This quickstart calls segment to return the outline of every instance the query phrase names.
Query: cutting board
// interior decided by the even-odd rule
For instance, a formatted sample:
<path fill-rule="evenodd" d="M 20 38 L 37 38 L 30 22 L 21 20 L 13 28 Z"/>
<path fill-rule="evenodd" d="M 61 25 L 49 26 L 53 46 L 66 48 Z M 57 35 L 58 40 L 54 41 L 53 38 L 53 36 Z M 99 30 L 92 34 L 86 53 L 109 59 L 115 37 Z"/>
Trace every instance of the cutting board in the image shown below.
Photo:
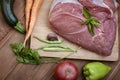
<path fill-rule="evenodd" d="M 115 40 L 114 46 L 112 52 L 113 53 L 109 56 L 103 56 L 99 55 L 96 53 L 89 51 L 85 49 L 81 48 L 78 49 L 77 53 L 76 53 L 69 55 L 71 53 L 69 52 L 47 52 L 40 50 L 39 49 L 39 53 L 41 56 L 48 57 L 64 57 L 68 55 L 70 56 L 66 57 L 72 59 L 77 59 L 92 60 L 108 61 L 117 61 L 118 59 L 119 54 L 118 50 L 119 52 L 118 47 L 119 49 L 118 43 L 119 45 L 118 40 L 118 30 L 117 28 L 116 42 Z M 42 39 L 46 39 L 46 36 L 50 33 L 54 33 L 50 28 L 51 25 L 50 24 L 48 20 L 50 8 L 51 5 L 53 0 L 44 0 L 41 8 L 39 12 L 38 18 L 33 32 L 31 36 L 31 40 L 30 47 L 33 49 L 37 49 L 39 47 L 46 45 L 46 44 L 39 41 L 34 38 L 33 36 L 36 36 Z M 71 48 L 75 50 L 79 47 L 81 46 L 78 46 L 66 40 L 58 35 L 58 37 L 60 40 L 64 40 L 65 41 L 61 44 L 63 44 L 70 47 Z"/>

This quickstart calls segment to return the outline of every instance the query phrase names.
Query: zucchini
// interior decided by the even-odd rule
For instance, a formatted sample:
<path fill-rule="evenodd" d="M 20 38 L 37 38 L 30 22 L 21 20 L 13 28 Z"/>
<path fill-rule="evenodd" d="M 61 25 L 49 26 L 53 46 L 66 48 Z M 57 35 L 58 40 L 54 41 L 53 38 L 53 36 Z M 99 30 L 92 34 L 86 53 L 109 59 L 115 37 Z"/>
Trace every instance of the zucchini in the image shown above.
<path fill-rule="evenodd" d="M 11 26 L 13 26 L 13 28 L 14 28 L 20 32 L 23 33 L 25 33 L 25 29 L 24 28 L 20 23 L 18 20 L 18 19 L 14 13 L 13 8 L 13 6 L 14 0 L 1 0 L 1 7 L 2 13 L 7 23 Z"/>

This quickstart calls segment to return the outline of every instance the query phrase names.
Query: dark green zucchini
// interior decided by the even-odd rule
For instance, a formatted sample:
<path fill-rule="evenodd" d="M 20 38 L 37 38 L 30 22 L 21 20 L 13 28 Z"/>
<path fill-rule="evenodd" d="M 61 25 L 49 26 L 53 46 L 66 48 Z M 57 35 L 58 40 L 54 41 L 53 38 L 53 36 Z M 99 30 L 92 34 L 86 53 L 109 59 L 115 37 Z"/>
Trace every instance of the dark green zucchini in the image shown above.
<path fill-rule="evenodd" d="M 17 18 L 14 13 L 13 8 L 13 6 L 14 0 L 2 0 L 1 3 L 1 7 L 2 13 L 5 19 L 10 26 L 12 26 L 17 30 L 22 33 L 25 33 L 25 29 L 24 28 L 19 22 Z"/>

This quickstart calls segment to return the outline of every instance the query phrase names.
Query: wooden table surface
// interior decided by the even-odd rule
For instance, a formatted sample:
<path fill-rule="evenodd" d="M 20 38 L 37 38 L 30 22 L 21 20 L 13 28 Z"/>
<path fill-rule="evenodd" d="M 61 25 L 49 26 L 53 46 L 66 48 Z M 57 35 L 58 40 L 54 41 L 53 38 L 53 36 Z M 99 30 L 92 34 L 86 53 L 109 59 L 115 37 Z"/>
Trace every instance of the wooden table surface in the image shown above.
<path fill-rule="evenodd" d="M 56 65 L 55 63 L 46 64 L 38 65 L 27 65 L 19 63 L 16 61 L 16 57 L 13 53 L 10 47 L 10 44 L 14 43 L 18 43 L 23 41 L 24 39 L 24 35 L 16 31 L 8 25 L 7 26 L 6 22 L 5 22 L 0 9 L 0 80 L 55 80 L 53 75 L 54 73 L 54 69 Z M 108 75 L 103 79 L 101 80 L 120 80 L 120 57 L 119 60 L 115 62 L 102 62 L 112 67 L 112 70 L 109 75 Z M 15 13 L 22 24 L 24 25 L 25 21 L 24 8 L 25 4 L 24 0 L 15 0 L 14 7 L 14 9 Z M 82 67 L 87 63 L 92 61 L 78 60 L 68 60 L 74 62 L 77 66 L 79 70 L 79 76 L 78 80 L 84 80 L 84 78 L 82 72 Z M 119 35 L 120 33 L 120 26 L 119 27 Z M 119 16 L 119 23 L 120 21 L 120 14 Z M 120 34 L 119 36 L 119 42 L 120 40 Z M 119 15 L 120 13 L 120 8 L 119 10 Z M 119 51 L 120 53 L 120 49 L 119 47 Z M 120 23 L 118 24 L 120 25 Z"/>

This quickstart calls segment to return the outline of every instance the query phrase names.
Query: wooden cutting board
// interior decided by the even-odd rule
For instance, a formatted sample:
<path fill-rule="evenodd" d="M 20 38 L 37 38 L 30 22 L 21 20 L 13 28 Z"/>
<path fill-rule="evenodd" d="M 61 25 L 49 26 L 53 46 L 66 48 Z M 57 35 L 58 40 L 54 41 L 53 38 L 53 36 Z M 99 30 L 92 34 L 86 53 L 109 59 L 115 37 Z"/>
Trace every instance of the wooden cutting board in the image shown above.
<path fill-rule="evenodd" d="M 53 0 L 44 0 L 44 1 L 40 10 L 37 22 L 36 23 L 34 30 L 31 36 L 31 40 L 30 47 L 34 49 L 36 49 L 41 46 L 46 45 L 45 43 L 40 42 L 34 38 L 32 37 L 35 36 L 40 37 L 42 39 L 46 39 L 47 34 L 51 33 L 55 33 L 51 31 L 49 22 L 48 20 L 50 7 L 52 3 Z M 94 60 L 109 61 L 116 61 L 118 60 L 119 52 L 118 53 L 119 49 L 118 51 L 119 46 L 117 45 L 119 45 L 118 40 L 118 28 L 117 31 L 116 40 L 113 48 L 112 53 L 111 55 L 106 57 L 98 55 L 97 53 L 91 52 L 82 48 L 79 49 L 78 52 L 71 55 L 66 58 L 77 59 L 81 59 L 90 60 Z M 42 56 L 49 57 L 63 57 L 71 53 L 67 52 L 45 52 L 41 50 L 39 50 L 39 54 Z M 74 49 L 74 50 L 78 48 L 79 46 L 76 45 L 64 39 L 58 35 L 60 37 L 58 38 L 63 40 L 65 41 L 61 44 L 63 44 L 70 47 L 70 48 Z"/>

